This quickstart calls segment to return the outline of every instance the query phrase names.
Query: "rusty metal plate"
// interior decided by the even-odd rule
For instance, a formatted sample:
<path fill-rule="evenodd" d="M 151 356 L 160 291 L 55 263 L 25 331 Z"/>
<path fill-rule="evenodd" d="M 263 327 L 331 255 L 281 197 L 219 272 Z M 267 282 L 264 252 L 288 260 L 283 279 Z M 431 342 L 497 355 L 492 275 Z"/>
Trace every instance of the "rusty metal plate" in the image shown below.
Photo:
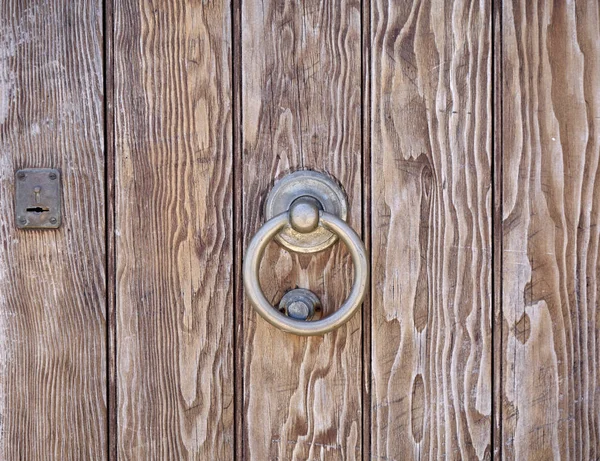
<path fill-rule="evenodd" d="M 60 227 L 62 219 L 61 204 L 61 181 L 60 172 L 55 169 L 23 169 L 17 171 L 15 176 L 16 192 L 16 204 L 15 208 L 17 229 L 55 229 Z"/>

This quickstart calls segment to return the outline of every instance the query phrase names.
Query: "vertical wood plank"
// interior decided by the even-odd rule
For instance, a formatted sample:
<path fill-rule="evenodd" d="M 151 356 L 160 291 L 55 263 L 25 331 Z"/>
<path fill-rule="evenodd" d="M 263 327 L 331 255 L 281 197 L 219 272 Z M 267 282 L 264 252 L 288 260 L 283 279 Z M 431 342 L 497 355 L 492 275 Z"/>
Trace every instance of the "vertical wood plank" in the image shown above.
<path fill-rule="evenodd" d="M 427 459 L 483 459 L 491 455 L 492 348 L 491 251 L 491 15 L 489 2 L 465 1 L 400 2 L 379 0 L 372 4 L 372 202 L 372 336 L 373 342 L 372 377 L 372 458 L 392 460 Z"/>
<path fill-rule="evenodd" d="M 275 180 L 294 170 L 306 168 L 329 172 L 341 182 L 349 197 L 349 223 L 360 232 L 361 224 L 361 3 L 354 0 L 292 2 L 264 1 L 243 1 L 242 8 L 242 89 L 243 157 L 242 166 L 243 239 L 245 245 L 264 221 L 263 201 Z M 244 455 L 248 460 L 287 459 L 358 459 L 361 454 L 362 423 L 361 402 L 361 316 L 357 315 L 344 327 L 323 337 L 302 338 L 281 332 L 258 317 L 248 302 L 243 304 L 244 352 Z M 267 297 L 277 303 L 286 290 L 299 286 L 311 289 L 321 297 L 326 315 L 339 307 L 349 292 L 352 281 L 351 259 L 342 246 L 314 255 L 292 255 L 272 243 L 265 254 L 260 277 Z"/>
<path fill-rule="evenodd" d="M 105 459 L 107 455 L 106 418 L 106 323 L 104 190 L 102 28 L 102 2 L 94 0 L 73 2 L 55 1 L 4 1 L 0 5 L 0 459 Z M 18 168 L 53 167 L 62 171 L 64 220 L 61 229 L 50 231 L 17 231 L 14 222 L 14 173 Z"/>
<path fill-rule="evenodd" d="M 232 232 L 231 20 L 229 2 L 127 0 L 115 3 L 115 71 L 117 323 L 118 454 L 124 459 L 232 459 L 234 438 L 232 292 L 233 263 Z"/>
<path fill-rule="evenodd" d="M 557 460 L 595 459 L 599 457 L 600 382 L 598 374 L 600 340 L 598 306 L 598 259 L 600 187 L 599 175 L 600 77 L 600 18 L 598 1 L 576 2 L 530 2 L 506 1 L 503 5 L 502 65 L 503 69 L 502 137 L 503 171 L 503 380 L 502 385 L 503 459 Z"/>

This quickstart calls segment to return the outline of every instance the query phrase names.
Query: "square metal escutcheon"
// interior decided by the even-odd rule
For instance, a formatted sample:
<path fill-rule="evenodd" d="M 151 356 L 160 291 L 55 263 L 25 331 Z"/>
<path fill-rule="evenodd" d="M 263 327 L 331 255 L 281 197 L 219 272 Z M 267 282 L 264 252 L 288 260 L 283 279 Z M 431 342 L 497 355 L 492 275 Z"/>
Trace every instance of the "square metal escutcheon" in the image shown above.
<path fill-rule="evenodd" d="M 16 191 L 15 216 L 17 228 L 24 229 L 55 229 L 60 227 L 62 219 L 61 206 L 61 179 L 60 172 L 55 169 L 23 169 L 17 171 L 15 177 Z"/>

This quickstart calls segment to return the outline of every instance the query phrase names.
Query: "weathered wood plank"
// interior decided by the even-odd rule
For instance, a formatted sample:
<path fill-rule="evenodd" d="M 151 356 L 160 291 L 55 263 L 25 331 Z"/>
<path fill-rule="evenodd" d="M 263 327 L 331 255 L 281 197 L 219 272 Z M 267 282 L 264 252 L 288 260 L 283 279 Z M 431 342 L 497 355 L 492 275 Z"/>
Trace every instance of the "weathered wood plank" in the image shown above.
<path fill-rule="evenodd" d="M 246 1 L 242 3 L 242 78 L 243 168 L 242 172 L 243 236 L 245 245 L 264 221 L 263 202 L 275 179 L 299 168 L 309 168 L 331 173 L 342 183 L 349 197 L 349 222 L 357 231 L 361 229 L 361 7 L 360 1 L 338 1 L 279 2 L 266 0 L 262 2 Z M 244 353 L 244 454 L 247 459 L 354 459 L 360 457 L 362 431 L 361 394 L 361 316 L 357 315 L 347 325 L 324 337 L 300 338 L 277 330 L 256 315 L 249 303 L 243 303 Z M 321 297 L 326 315 L 340 306 L 349 291 L 352 280 L 351 260 L 342 245 L 317 255 L 291 255 L 273 243 L 266 251 L 261 271 L 262 286 L 268 298 L 277 303 L 284 292 L 296 286 L 310 288 Z"/>
<path fill-rule="evenodd" d="M 600 382 L 598 374 L 600 343 L 598 305 L 598 262 L 600 187 L 598 162 L 600 155 L 600 18 L 598 1 L 532 2 L 506 1 L 503 5 L 502 65 L 503 69 L 502 139 L 503 149 L 503 380 L 502 384 L 503 414 L 503 459 L 560 460 L 598 459 L 600 455 Z"/>
<path fill-rule="evenodd" d="M 105 273 L 103 111 L 102 35 L 102 2 L 97 0 L 16 2 L 7 0 L 0 4 L 0 459 L 105 459 L 107 455 Z M 64 224 L 56 231 L 17 231 L 14 222 L 14 173 L 18 168 L 53 167 L 62 170 Z"/>
<path fill-rule="evenodd" d="M 400 2 L 379 0 L 373 3 L 371 23 L 372 45 L 372 266 L 372 378 L 372 459 L 402 460 L 415 459 L 483 459 L 490 456 L 492 378 L 491 221 L 491 14 L 489 2 L 462 1 Z"/>
<path fill-rule="evenodd" d="M 232 459 L 234 430 L 233 400 L 232 191 L 231 40 L 230 5 L 226 2 L 212 2 L 127 0 L 115 3 L 115 70 L 116 205 L 118 453 L 124 459 Z"/>

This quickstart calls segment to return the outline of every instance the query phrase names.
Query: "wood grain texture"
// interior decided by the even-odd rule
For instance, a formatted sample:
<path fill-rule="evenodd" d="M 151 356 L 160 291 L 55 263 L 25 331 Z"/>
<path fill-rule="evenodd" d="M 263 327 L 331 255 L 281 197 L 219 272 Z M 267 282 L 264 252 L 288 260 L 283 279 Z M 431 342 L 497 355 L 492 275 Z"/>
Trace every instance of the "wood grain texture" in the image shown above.
<path fill-rule="evenodd" d="M 60 460 L 105 459 L 107 455 L 105 272 L 102 35 L 102 2 L 94 0 L 73 2 L 53 1 L 16 1 L 2 0 L 0 7 L 0 459 Z M 17 231 L 14 220 L 14 173 L 18 168 L 53 167 L 62 171 L 64 225 L 59 229 L 50 231 Z"/>
<path fill-rule="evenodd" d="M 359 1 L 311 1 L 303 2 L 266 0 L 262 2 L 246 1 L 242 3 L 242 73 L 243 165 L 242 174 L 243 236 L 245 245 L 264 221 L 263 208 L 265 197 L 275 180 L 294 170 L 306 168 L 329 172 L 341 182 L 349 196 L 349 223 L 360 232 L 361 225 L 361 5 Z M 281 332 L 257 316 L 248 302 L 243 304 L 244 354 L 244 435 L 244 457 L 249 460 L 358 459 L 361 454 L 362 421 L 361 404 L 361 316 L 357 315 L 344 327 L 323 337 L 302 338 Z M 272 243 L 265 253 L 260 276 L 266 296 L 276 304 L 286 291 L 297 286 L 309 288 L 321 297 L 326 315 L 338 308 L 349 292 L 352 281 L 352 265 L 348 254 L 341 245 L 317 255 L 292 255 Z"/>
<path fill-rule="evenodd" d="M 371 25 L 372 41 L 371 83 L 372 87 L 372 343 L 372 458 L 390 460 L 429 459 L 485 459 L 491 455 L 492 372 L 491 223 L 491 15 L 489 2 L 463 1 L 401 2 L 377 0 L 372 5 Z"/>
<path fill-rule="evenodd" d="M 575 2 L 504 2 L 502 9 L 503 100 L 502 104 L 503 206 L 503 306 L 502 458 L 509 459 L 550 460 L 594 460 L 600 458 L 600 382 L 598 374 L 600 344 L 598 306 L 598 262 L 600 187 L 599 175 L 600 77 L 600 18 L 598 1 Z"/>
<path fill-rule="evenodd" d="M 129 0 L 115 3 L 115 70 L 116 208 L 118 453 L 122 459 L 232 459 L 234 438 L 232 323 L 233 306 L 231 64 L 231 34 L 230 5 L 226 2 L 213 2 Z"/>

